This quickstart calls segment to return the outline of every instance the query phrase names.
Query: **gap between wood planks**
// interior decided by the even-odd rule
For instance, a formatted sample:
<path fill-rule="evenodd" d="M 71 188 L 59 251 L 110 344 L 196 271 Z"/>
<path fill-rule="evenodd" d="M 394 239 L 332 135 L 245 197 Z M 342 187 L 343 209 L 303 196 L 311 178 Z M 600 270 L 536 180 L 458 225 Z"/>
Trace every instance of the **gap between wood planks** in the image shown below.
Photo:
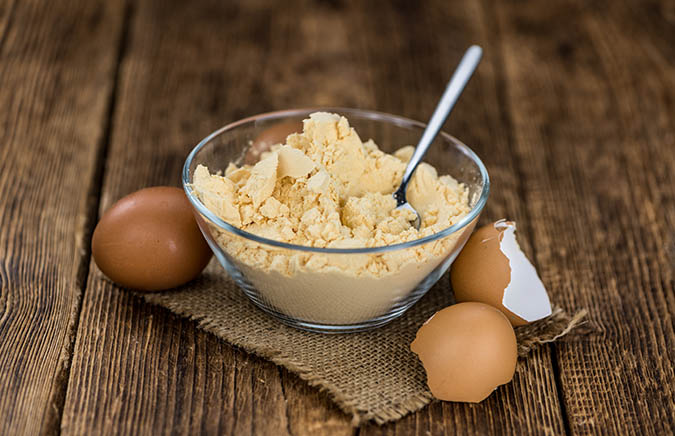
<path fill-rule="evenodd" d="M 71 327 L 73 334 L 67 349 L 67 357 L 68 361 L 64 373 L 64 387 L 58 401 L 54 406 L 58 410 L 60 415 L 58 433 L 60 434 L 66 396 L 69 388 L 68 377 L 74 355 L 74 350 L 81 313 L 88 282 L 88 276 L 91 263 L 91 238 L 98 219 L 98 213 L 100 205 L 102 184 L 107 157 L 113 129 L 113 120 L 116 107 L 122 64 L 127 51 L 130 39 L 129 37 L 133 12 L 133 6 L 130 0 L 125 0 L 122 27 L 116 54 L 116 64 L 112 82 L 112 88 L 106 110 L 106 116 L 103 134 L 97 148 L 92 179 L 89 184 L 85 209 L 87 214 L 83 217 L 82 233 L 79 237 L 80 261 L 77 266 L 76 283 L 80 291 L 80 297 L 76 309 L 77 313 Z"/>
<path fill-rule="evenodd" d="M 501 30 L 495 9 L 484 3 L 482 9 L 485 21 L 493 25 L 495 46 L 499 49 L 494 53 L 496 76 L 502 80 L 502 86 L 496 87 L 496 97 L 500 107 L 507 107 L 508 94 L 507 90 L 508 84 L 503 56 L 503 42 L 501 38 Z M 566 435 L 572 434 L 568 413 L 566 409 L 563 393 L 559 362 L 559 357 L 554 344 L 550 343 L 546 346 L 549 350 L 556 393 L 560 409 L 563 426 Z M 507 143 L 512 145 L 515 141 L 513 122 L 509 111 L 501 110 L 500 114 L 508 136 Z M 513 164 L 517 177 L 517 190 L 519 198 L 525 198 L 525 192 L 522 181 L 524 177 L 520 160 L 514 157 Z M 537 271 L 541 271 L 536 255 L 536 245 L 532 234 L 529 241 L 532 252 L 531 259 Z M 531 222 L 531 215 L 528 207 L 524 207 L 523 212 L 526 222 Z"/>
<path fill-rule="evenodd" d="M 89 270 L 91 263 L 90 258 L 89 239 L 93 230 L 98 212 L 100 208 L 102 183 L 104 176 L 105 166 L 109 151 L 109 146 L 114 128 L 114 116 L 117 105 L 120 77 L 120 73 L 130 39 L 131 24 L 134 19 L 131 5 L 126 3 L 122 34 L 118 50 L 117 66 L 113 80 L 113 88 L 109 103 L 104 135 L 101 146 L 98 151 L 95 171 L 90 189 L 88 208 L 89 218 L 85 227 L 85 232 L 82 236 L 82 243 L 85 248 L 84 257 L 78 268 L 78 281 L 83 276 L 81 283 L 83 287 L 83 295 L 77 310 L 81 312 L 86 290 Z M 502 115 L 505 119 L 506 130 L 509 137 L 509 142 L 513 141 L 510 122 L 507 115 Z M 498 63 L 497 67 L 498 77 L 505 81 L 503 77 L 503 66 Z M 81 313 L 77 313 L 75 329 L 81 317 Z M 560 389 L 556 379 L 556 391 L 560 396 Z M 280 381 L 283 390 L 284 388 L 283 376 Z M 500 100 L 504 99 L 505 95 L 498 95 Z M 286 405 L 287 418 L 289 413 L 288 405 Z M 290 420 L 287 425 L 290 434 Z M 360 431 L 356 429 L 354 433 L 359 435 Z M 74 357 L 71 351 L 70 360 Z M 522 185 L 518 185 L 518 189 L 522 189 Z M 498 56 L 500 50 L 496 50 Z M 63 406 L 61 412 L 63 417 Z M 501 49 L 500 45 L 495 46 Z M 73 338 L 73 342 L 78 338 Z"/>

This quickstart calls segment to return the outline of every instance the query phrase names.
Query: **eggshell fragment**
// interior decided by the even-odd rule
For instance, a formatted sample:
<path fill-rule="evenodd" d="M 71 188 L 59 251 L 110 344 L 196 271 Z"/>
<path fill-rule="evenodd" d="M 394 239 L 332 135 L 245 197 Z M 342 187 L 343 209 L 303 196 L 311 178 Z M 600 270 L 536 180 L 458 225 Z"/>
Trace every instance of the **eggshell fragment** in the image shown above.
<path fill-rule="evenodd" d="M 92 253 L 95 261 L 102 272 L 115 282 L 123 286 L 140 290 L 152 291 L 173 288 L 194 279 L 205 267 L 212 256 L 212 252 L 208 246 L 198 227 L 188 200 L 182 190 L 174 187 L 154 187 L 140 190 L 123 198 L 113 205 L 103 216 L 97 225 L 92 238 Z"/>
<path fill-rule="evenodd" d="M 510 381 L 515 373 L 517 357 L 517 346 L 515 334 L 509 320 L 497 309 L 486 304 L 470 302 L 453 305 L 438 312 L 421 327 L 411 345 L 411 350 L 419 356 L 427 374 L 427 384 L 434 397 L 442 400 L 477 403 L 488 397 L 497 387 Z"/>
<path fill-rule="evenodd" d="M 515 223 L 502 220 L 479 229 L 473 234 L 453 264 L 451 271 L 451 281 L 457 302 L 475 301 L 490 304 L 503 312 L 514 326 L 524 325 L 551 315 L 551 305 L 545 288 L 534 267 L 525 256 L 518 244 L 515 235 Z"/>

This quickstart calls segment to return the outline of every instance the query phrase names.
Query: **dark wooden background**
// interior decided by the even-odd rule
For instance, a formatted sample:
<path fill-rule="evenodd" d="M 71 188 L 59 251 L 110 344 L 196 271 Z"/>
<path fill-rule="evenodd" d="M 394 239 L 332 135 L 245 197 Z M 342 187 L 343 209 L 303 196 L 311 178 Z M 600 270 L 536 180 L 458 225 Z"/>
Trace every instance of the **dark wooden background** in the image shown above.
<path fill-rule="evenodd" d="M 566 1 L 507 0 L 411 1 L 332 1 L 0 0 L 0 434 L 272 434 L 276 435 L 467 434 L 673 434 L 675 426 L 675 299 L 673 271 L 675 260 L 675 2 L 666 0 Z M 485 58 L 445 128 L 476 150 L 489 168 L 494 187 L 483 220 L 508 217 L 519 222 L 520 242 L 538 267 L 554 301 L 570 310 L 588 308 L 591 333 L 538 349 L 520 365 L 514 380 L 479 405 L 436 403 L 392 425 L 355 428 L 328 399 L 285 370 L 236 349 L 162 309 L 147 305 L 126 291 L 107 284 L 91 261 L 89 242 L 97 218 L 115 199 L 143 187 L 160 184 L 179 185 L 179 169 L 192 146 L 214 129 L 242 117 L 270 110 L 313 105 L 338 105 L 380 110 L 426 120 L 461 54 L 472 42 L 484 46 Z"/>

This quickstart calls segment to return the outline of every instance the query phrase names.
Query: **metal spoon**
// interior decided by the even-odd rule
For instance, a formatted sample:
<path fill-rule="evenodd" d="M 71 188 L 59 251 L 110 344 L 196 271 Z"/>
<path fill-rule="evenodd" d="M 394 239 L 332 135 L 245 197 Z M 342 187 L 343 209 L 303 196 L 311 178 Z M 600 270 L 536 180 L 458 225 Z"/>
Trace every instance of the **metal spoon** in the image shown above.
<path fill-rule="evenodd" d="M 421 216 L 408 202 L 406 198 L 406 191 L 409 183 L 417 167 L 421 161 L 427 150 L 434 140 L 476 68 L 482 56 L 482 48 L 474 44 L 467 50 L 450 80 L 422 136 L 417 145 L 404 173 L 401 184 L 398 189 L 393 195 L 397 203 L 397 209 L 405 209 L 413 211 L 416 217 L 412 224 L 417 230 L 421 227 Z"/>

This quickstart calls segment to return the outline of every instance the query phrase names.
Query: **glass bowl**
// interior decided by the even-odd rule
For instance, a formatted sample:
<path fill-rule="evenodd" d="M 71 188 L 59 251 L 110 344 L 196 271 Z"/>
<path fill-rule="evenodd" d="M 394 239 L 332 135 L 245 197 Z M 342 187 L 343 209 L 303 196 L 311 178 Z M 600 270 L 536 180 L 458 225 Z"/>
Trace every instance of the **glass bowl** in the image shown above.
<path fill-rule="evenodd" d="M 271 132 L 287 130 L 289 125 L 299 125 L 311 113 L 318 111 L 338 113 L 346 117 L 363 141 L 373 139 L 384 152 L 391 153 L 405 145 L 415 145 L 423 132 L 425 124 L 401 117 L 372 111 L 344 108 L 307 108 L 273 112 L 250 117 L 228 125 L 210 134 L 191 151 L 183 167 L 182 182 L 200 227 L 216 257 L 230 276 L 255 305 L 282 322 L 297 328 L 316 332 L 331 333 L 362 331 L 383 325 L 401 315 L 424 295 L 445 273 L 468 239 L 488 198 L 489 180 L 485 166 L 471 149 L 446 133 L 439 134 L 424 159 L 438 170 L 439 175 L 449 174 L 468 188 L 470 212 L 454 225 L 432 235 L 416 240 L 388 246 L 361 248 L 322 248 L 288 244 L 252 234 L 235 227 L 222 220 L 202 203 L 192 189 L 192 175 L 199 164 L 207 166 L 210 172 L 224 171 L 231 161 L 237 164 L 252 163 L 261 139 Z M 357 275 L 348 266 L 369 262 L 385 262 L 401 266 L 381 274 L 371 274 L 362 268 Z M 285 131 L 279 141 L 285 142 Z"/>

